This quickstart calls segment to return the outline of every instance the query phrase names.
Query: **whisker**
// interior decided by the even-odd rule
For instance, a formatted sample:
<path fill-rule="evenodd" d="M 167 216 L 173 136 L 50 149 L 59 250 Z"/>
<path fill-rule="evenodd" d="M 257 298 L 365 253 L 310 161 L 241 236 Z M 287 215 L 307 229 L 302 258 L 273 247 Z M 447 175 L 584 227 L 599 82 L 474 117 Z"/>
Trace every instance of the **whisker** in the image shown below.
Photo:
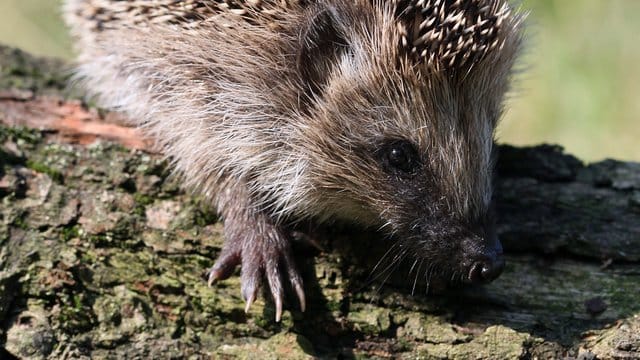
<path fill-rule="evenodd" d="M 393 244 L 382 256 L 376 264 L 372 270 L 372 274 L 376 272 L 377 268 L 379 267 L 383 260 L 385 260 L 387 256 L 388 255 L 395 249 L 398 244 L 399 243 L 393 243 Z"/>
<path fill-rule="evenodd" d="M 411 267 L 409 271 L 408 275 L 412 275 L 411 274 L 419 259 L 417 258 L 416 258 Z"/>
<path fill-rule="evenodd" d="M 382 288 L 390 277 L 400 265 L 405 257 L 407 253 L 407 252 L 406 248 L 404 251 L 394 258 L 394 260 L 392 263 L 385 271 L 387 273 L 380 286 L 378 289 L 377 293 L 378 295 Z"/>
<path fill-rule="evenodd" d="M 400 246 L 395 246 L 398 244 L 394 242 L 394 244 L 382 257 L 378 262 L 365 282 L 362 287 L 363 288 L 371 284 L 380 278 L 385 276 L 389 269 L 392 268 L 397 261 L 399 256 L 407 250 L 403 251 Z M 389 259 L 390 255 L 392 254 L 395 253 L 388 265 L 386 265 L 383 269 L 379 269 L 380 265 L 381 265 Z"/>
<path fill-rule="evenodd" d="M 411 295 L 413 296 L 415 292 L 415 289 L 417 284 L 418 276 L 419 278 L 420 269 L 422 266 L 424 260 L 423 258 L 420 262 L 420 265 L 418 266 L 412 288 Z M 415 266 L 415 261 L 414 264 Z"/>
<path fill-rule="evenodd" d="M 426 269 L 425 273 L 426 287 L 425 294 L 428 295 L 430 287 L 431 278 L 432 276 L 432 272 L 434 271 L 434 267 L 433 264 L 430 264 L 428 268 Z"/>

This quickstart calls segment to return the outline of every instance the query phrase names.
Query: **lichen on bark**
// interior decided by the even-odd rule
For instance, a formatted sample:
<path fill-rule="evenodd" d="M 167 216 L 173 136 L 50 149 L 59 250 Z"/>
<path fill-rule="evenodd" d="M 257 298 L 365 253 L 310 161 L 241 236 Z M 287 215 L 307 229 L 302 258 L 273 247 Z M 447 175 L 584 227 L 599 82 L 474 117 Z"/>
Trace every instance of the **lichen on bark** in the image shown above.
<path fill-rule="evenodd" d="M 369 283 L 372 267 L 385 250 L 385 240 L 357 229 L 327 229 L 322 251 L 312 256 L 303 251 L 298 257 L 305 276 L 309 307 L 304 315 L 291 303 L 281 323 L 274 323 L 273 305 L 260 301 L 245 315 L 237 276 L 209 288 L 202 277 L 222 247 L 222 225 L 211 208 L 197 197 L 181 190 L 160 155 L 142 150 L 144 143 L 127 141 L 127 130 L 115 137 L 67 136 L 71 129 L 56 125 L 74 117 L 86 122 L 107 122 L 109 115 L 86 108 L 64 89 L 64 63 L 33 58 L 17 50 L 1 48 L 0 63 L 0 159 L 0 347 L 17 358 L 43 359 L 158 358 L 378 358 L 475 359 L 583 357 L 632 359 L 640 357 L 640 187 L 640 164 L 609 161 L 586 165 L 555 147 L 501 148 L 497 186 L 500 233 L 506 249 L 508 264 L 504 274 L 490 285 L 425 296 L 421 291 L 413 295 L 402 271 L 380 288 L 378 282 Z"/>

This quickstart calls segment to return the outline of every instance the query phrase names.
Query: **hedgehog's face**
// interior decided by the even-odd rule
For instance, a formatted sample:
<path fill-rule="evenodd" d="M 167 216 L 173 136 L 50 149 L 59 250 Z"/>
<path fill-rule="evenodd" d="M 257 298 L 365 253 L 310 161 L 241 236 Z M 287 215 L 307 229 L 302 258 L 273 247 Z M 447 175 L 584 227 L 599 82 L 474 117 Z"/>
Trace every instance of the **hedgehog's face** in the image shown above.
<path fill-rule="evenodd" d="M 402 136 L 383 137 L 372 153 L 378 165 L 377 180 L 387 189 L 375 197 L 370 196 L 367 205 L 376 210 L 384 228 L 393 234 L 398 247 L 417 260 L 424 260 L 428 269 L 447 278 L 476 283 L 492 281 L 500 274 L 504 266 L 501 245 L 496 235 L 495 220 L 491 204 L 492 187 L 491 142 L 474 145 L 480 136 L 491 138 L 491 133 L 482 134 L 476 133 L 462 135 L 458 138 L 444 136 L 425 130 L 436 122 L 450 119 L 430 119 L 426 121 L 414 120 L 424 125 Z M 372 195 L 376 189 L 369 189 Z"/>
<path fill-rule="evenodd" d="M 310 187 L 316 190 L 315 207 L 322 216 L 333 216 L 361 223 L 380 226 L 394 235 L 402 254 L 413 257 L 448 278 L 474 282 L 490 281 L 499 275 L 504 266 L 501 246 L 496 236 L 494 217 L 491 210 L 493 134 L 514 56 L 518 46 L 517 19 L 509 19 L 504 2 L 491 0 L 489 7 L 477 6 L 482 0 L 445 3 L 437 12 L 443 19 L 429 22 L 420 13 L 359 11 L 344 3 L 345 8 L 320 11 L 311 23 L 300 57 L 303 76 L 312 86 L 314 108 L 310 119 L 312 132 L 302 136 L 309 144 Z M 374 20 L 360 18 L 360 13 L 377 14 Z M 451 23 L 460 20 L 470 33 Z"/>
<path fill-rule="evenodd" d="M 495 221 L 491 208 L 492 186 L 492 134 L 498 111 L 485 107 L 492 102 L 469 103 L 457 96 L 444 96 L 433 93 L 424 99 L 419 89 L 410 89 L 414 96 L 398 89 L 407 85 L 408 79 L 397 77 L 394 84 L 377 84 L 389 89 L 381 93 L 373 84 L 339 89 L 331 100 L 335 102 L 327 106 L 328 112 L 316 117 L 315 121 L 327 121 L 322 127 L 328 129 L 313 147 L 323 152 L 308 160 L 316 169 L 313 179 L 315 188 L 320 190 L 319 203 L 323 204 L 324 213 L 351 221 L 380 227 L 393 235 L 395 249 L 398 253 L 426 264 L 433 274 L 438 273 L 447 278 L 473 282 L 491 281 L 500 274 L 504 266 L 501 247 L 495 233 Z"/>

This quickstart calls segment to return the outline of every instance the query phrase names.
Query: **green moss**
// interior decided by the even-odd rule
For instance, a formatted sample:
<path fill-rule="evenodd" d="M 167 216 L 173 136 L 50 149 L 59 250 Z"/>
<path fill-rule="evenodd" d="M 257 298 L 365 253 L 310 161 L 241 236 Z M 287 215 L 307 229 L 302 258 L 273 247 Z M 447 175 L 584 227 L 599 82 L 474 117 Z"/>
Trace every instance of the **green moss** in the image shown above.
<path fill-rule="evenodd" d="M 109 231 L 108 233 L 93 234 L 88 236 L 86 239 L 96 247 L 107 247 L 111 245 L 113 241 L 113 238 Z"/>
<path fill-rule="evenodd" d="M 3 142 L 9 139 L 19 142 L 21 141 L 28 144 L 33 145 L 38 144 L 42 139 L 42 135 L 40 131 L 35 129 L 20 126 L 18 127 L 10 127 L 0 126 L 0 142 Z"/>
<path fill-rule="evenodd" d="M 11 88 L 41 92 L 62 92 L 67 91 L 66 81 L 71 73 L 63 70 L 65 66 L 63 61 L 53 59 L 39 58 L 33 56 L 18 49 L 0 46 L 0 88 Z"/>
<path fill-rule="evenodd" d="M 77 334 L 88 331 L 93 327 L 95 322 L 92 310 L 82 304 L 81 298 L 78 303 L 74 302 L 71 306 L 62 307 L 57 319 L 62 329 L 71 334 Z"/>
<path fill-rule="evenodd" d="M 23 230 L 29 230 L 29 225 L 26 220 L 27 214 L 26 212 L 22 212 L 17 216 L 16 216 L 12 223 L 12 225 Z"/>
<path fill-rule="evenodd" d="M 59 184 L 64 184 L 64 179 L 63 174 L 59 171 L 48 166 L 42 163 L 31 160 L 27 160 L 26 165 L 29 168 L 37 172 L 46 174 L 55 182 Z"/>
<path fill-rule="evenodd" d="M 124 217 L 117 222 L 111 231 L 111 236 L 118 240 L 129 241 L 133 239 L 138 232 L 137 219 L 135 215 Z"/>
<path fill-rule="evenodd" d="M 205 206 L 199 201 L 199 205 L 194 212 L 193 221 L 195 225 L 202 227 L 212 224 L 217 222 L 217 216 L 214 210 L 206 206 Z"/>
<path fill-rule="evenodd" d="M 395 346 L 395 351 L 400 353 L 403 352 L 407 352 L 412 350 L 414 346 L 414 344 L 408 340 L 402 337 L 399 337 Z"/>
<path fill-rule="evenodd" d="M 74 310 L 79 311 L 81 310 L 83 305 L 82 302 L 82 296 L 81 298 L 80 294 L 74 294 L 73 299 Z"/>
<path fill-rule="evenodd" d="M 389 309 L 382 308 L 369 304 L 366 305 L 358 304 L 352 307 L 347 317 L 349 321 L 353 323 L 355 329 L 361 332 L 369 334 L 377 334 L 387 332 L 390 328 L 392 324 L 391 321 L 391 313 Z"/>
<path fill-rule="evenodd" d="M 134 201 L 136 202 L 136 205 L 132 212 L 136 215 L 142 217 L 146 217 L 146 207 L 154 202 L 154 198 L 144 193 L 140 192 L 137 192 L 133 194 Z"/>
<path fill-rule="evenodd" d="M 329 310 L 331 312 L 336 312 L 340 311 L 341 307 L 342 306 L 340 302 L 336 301 L 329 300 L 326 304 L 327 310 Z"/>
<path fill-rule="evenodd" d="M 139 205 L 146 206 L 152 203 L 153 203 L 154 199 L 150 196 L 143 193 L 138 192 L 133 195 L 135 200 L 138 206 Z"/>
<path fill-rule="evenodd" d="M 154 175 L 158 176 L 162 178 L 166 178 L 169 176 L 170 172 L 168 165 L 166 161 L 151 160 L 148 156 L 144 155 L 140 160 L 146 163 L 140 166 L 137 170 L 142 172 L 146 176 Z"/>
<path fill-rule="evenodd" d="M 72 225 L 74 226 L 67 227 L 63 227 L 61 231 L 61 235 L 60 236 L 63 241 L 66 242 L 72 239 L 77 238 L 80 236 L 81 232 L 80 226 L 78 225 Z"/>

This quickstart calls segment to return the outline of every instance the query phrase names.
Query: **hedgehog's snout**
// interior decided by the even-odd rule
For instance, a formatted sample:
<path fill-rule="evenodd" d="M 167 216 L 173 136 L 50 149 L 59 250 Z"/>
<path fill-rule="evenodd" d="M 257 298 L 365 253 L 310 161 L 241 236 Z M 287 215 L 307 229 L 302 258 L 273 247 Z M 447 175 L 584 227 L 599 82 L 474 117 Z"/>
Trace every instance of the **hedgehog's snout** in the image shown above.
<path fill-rule="evenodd" d="M 475 284 L 489 283 L 499 277 L 505 266 L 505 260 L 501 244 L 496 235 L 490 236 L 479 243 L 482 245 L 478 247 L 478 238 L 473 241 L 474 245 L 470 249 L 466 251 L 464 263 L 466 274 L 465 282 Z"/>
<path fill-rule="evenodd" d="M 448 219 L 442 219 L 435 222 L 431 219 L 425 222 L 423 226 L 418 228 L 420 232 L 416 236 L 424 254 L 422 256 L 440 264 L 441 270 L 446 274 L 451 275 L 451 279 L 456 279 L 468 284 L 483 284 L 491 282 L 501 275 L 505 267 L 505 260 L 502 245 L 496 233 L 494 222 L 490 216 L 486 223 L 471 225 Z"/>
<path fill-rule="evenodd" d="M 505 261 L 502 253 L 491 253 L 491 254 L 478 257 L 472 264 L 469 269 L 466 281 L 470 283 L 477 284 L 487 283 L 492 281 L 498 277 L 502 272 L 505 266 Z"/>

